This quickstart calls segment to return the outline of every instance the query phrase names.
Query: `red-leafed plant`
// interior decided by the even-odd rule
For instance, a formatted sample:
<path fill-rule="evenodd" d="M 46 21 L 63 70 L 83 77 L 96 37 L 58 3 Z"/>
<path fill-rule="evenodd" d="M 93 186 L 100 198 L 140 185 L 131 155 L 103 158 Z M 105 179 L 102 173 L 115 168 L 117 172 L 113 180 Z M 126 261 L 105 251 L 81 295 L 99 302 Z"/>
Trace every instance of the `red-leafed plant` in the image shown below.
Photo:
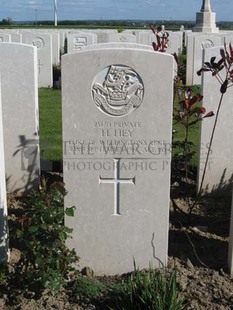
<path fill-rule="evenodd" d="M 179 108 L 174 107 L 174 113 L 173 118 L 175 122 L 180 124 L 184 127 L 185 131 L 185 137 L 183 141 L 179 141 L 173 142 L 173 147 L 178 147 L 182 149 L 182 151 L 179 155 L 175 155 L 177 161 L 178 159 L 178 164 L 183 166 L 183 170 L 185 171 L 185 175 L 186 181 L 189 176 L 189 165 L 191 160 L 194 153 L 191 148 L 192 144 L 189 140 L 189 133 L 191 128 L 197 123 L 205 118 L 210 117 L 214 115 L 213 111 L 206 113 L 206 109 L 203 107 L 197 105 L 202 101 L 203 97 L 199 94 L 194 94 L 190 88 L 186 89 L 180 89 L 179 87 L 178 92 L 179 101 L 180 105 Z"/>
<path fill-rule="evenodd" d="M 169 37 L 169 33 L 163 30 L 161 26 L 160 26 L 155 29 L 154 28 L 154 27 L 150 25 L 150 28 L 154 34 L 156 38 L 156 42 L 153 42 L 152 45 L 155 51 L 162 52 L 166 52 L 167 46 L 168 48 Z"/>

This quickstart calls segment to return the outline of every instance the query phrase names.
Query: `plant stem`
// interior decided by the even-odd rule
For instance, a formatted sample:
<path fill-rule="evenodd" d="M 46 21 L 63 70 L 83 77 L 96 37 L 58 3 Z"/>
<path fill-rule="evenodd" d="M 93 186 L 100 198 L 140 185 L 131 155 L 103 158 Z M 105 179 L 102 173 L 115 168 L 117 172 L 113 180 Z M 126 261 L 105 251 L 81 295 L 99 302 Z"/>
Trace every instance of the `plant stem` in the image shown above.
<path fill-rule="evenodd" d="M 188 113 L 186 125 L 186 129 L 185 144 L 185 153 L 184 151 L 185 159 L 185 175 L 186 181 L 187 183 L 188 175 L 188 154 L 187 156 L 188 152 L 188 145 L 189 129 L 189 113 Z"/>
<path fill-rule="evenodd" d="M 199 189 L 195 200 L 193 205 L 190 208 L 190 212 L 189 212 L 190 214 L 196 205 L 199 198 L 201 194 L 205 177 L 208 163 L 209 157 L 211 150 L 212 145 L 215 131 L 218 119 L 220 109 L 222 104 L 224 93 L 221 93 L 220 101 L 219 102 L 217 111 L 211 136 L 209 145 L 206 159 L 204 169 L 202 176 L 202 177 Z"/>

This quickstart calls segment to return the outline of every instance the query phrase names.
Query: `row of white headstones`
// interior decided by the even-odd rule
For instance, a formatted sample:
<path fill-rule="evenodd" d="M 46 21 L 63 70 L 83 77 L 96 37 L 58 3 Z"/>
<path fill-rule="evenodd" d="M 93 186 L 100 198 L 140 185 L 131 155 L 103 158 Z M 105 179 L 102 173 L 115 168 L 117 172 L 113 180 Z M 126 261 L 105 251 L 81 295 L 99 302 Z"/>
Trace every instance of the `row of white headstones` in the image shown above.
<path fill-rule="evenodd" d="M 77 206 L 76 217 L 66 223 L 74 229 L 74 237 L 69 245 L 75 247 L 80 257 L 82 266 L 90 265 L 98 274 L 113 274 L 127 272 L 133 270 L 133 257 L 141 268 L 148 267 L 148 263 L 156 256 L 164 265 L 167 261 L 169 206 L 170 168 L 171 153 L 168 148 L 171 144 L 172 102 L 174 63 L 172 55 L 153 52 L 152 48 L 137 44 L 111 43 L 84 47 L 78 52 L 64 56 L 62 62 L 63 124 L 63 149 L 64 178 L 68 193 L 65 204 Z M 0 120 L 1 179 L 0 184 L 1 205 L 0 224 L 1 239 L 0 252 L 3 259 L 7 258 L 7 218 L 5 179 L 8 192 L 29 190 L 38 185 L 40 173 L 39 138 L 38 133 L 38 81 L 37 48 L 33 46 L 3 42 L 0 46 L 0 59 L 2 116 Z M 232 111 L 231 98 L 232 93 L 231 88 L 225 97 L 224 108 L 220 113 L 219 125 L 212 149 L 211 165 L 207 172 L 204 188 L 207 192 L 220 189 L 219 187 L 231 184 L 231 153 L 232 145 L 228 137 L 231 133 L 229 117 Z M 204 97 L 203 105 L 209 110 L 215 111 L 217 102 L 220 95 L 218 83 L 211 77 L 205 74 L 202 86 Z M 200 158 L 204 160 L 213 120 L 211 118 L 202 123 L 200 146 Z M 219 47 L 204 49 L 204 59 L 208 60 L 214 55 L 219 55 Z M 230 237 L 229 258 L 229 265 L 232 274 L 232 242 Z"/>
<path fill-rule="evenodd" d="M 53 87 L 53 76 L 52 66 L 60 63 L 60 57 L 63 52 L 64 54 L 65 45 L 67 45 L 67 53 L 72 53 L 78 51 L 85 46 L 102 43 L 113 42 L 131 43 L 133 44 L 137 43 L 152 46 L 152 42 L 156 39 L 155 38 L 151 30 L 139 31 L 126 31 L 119 33 L 115 30 L 98 31 L 92 32 L 72 30 L 63 31 L 47 30 L 43 32 L 40 30 L 36 31 L 36 30 L 31 31 L 27 30 L 11 30 L 8 29 L 0 31 L 0 42 L 7 42 L 28 44 L 36 46 L 38 51 L 38 65 L 39 87 Z M 171 39 L 168 48 L 169 53 L 179 52 L 182 48 L 182 44 L 183 32 L 180 31 L 175 33 L 173 32 L 170 33 Z"/>
<path fill-rule="evenodd" d="M 41 29 L 32 31 L 26 30 L 11 30 L 7 29 L 0 32 L 0 42 L 9 42 L 31 44 L 37 47 L 38 51 L 38 63 L 39 87 L 50 87 L 53 85 L 52 74 L 52 65 L 60 64 L 60 56 L 64 51 L 65 41 L 67 38 L 67 53 L 72 53 L 78 51 L 85 46 L 102 43 L 118 42 L 135 44 L 136 43 L 151 46 L 153 41 L 156 41 L 154 34 L 149 30 L 144 30 L 124 31 L 118 34 L 117 30 L 105 30 L 79 31 L 72 29 L 65 31 L 46 30 L 43 33 Z M 196 71 L 200 68 L 202 56 L 201 57 L 202 49 L 221 45 L 225 42 L 228 43 L 233 40 L 233 31 L 222 31 L 216 34 L 194 33 L 190 31 L 177 31 L 175 32 L 169 32 L 169 43 L 166 52 L 172 54 L 181 52 L 183 45 L 183 36 L 185 32 L 185 44 L 187 48 L 187 63 L 186 80 L 188 85 L 201 84 L 201 78 L 196 75 Z"/>

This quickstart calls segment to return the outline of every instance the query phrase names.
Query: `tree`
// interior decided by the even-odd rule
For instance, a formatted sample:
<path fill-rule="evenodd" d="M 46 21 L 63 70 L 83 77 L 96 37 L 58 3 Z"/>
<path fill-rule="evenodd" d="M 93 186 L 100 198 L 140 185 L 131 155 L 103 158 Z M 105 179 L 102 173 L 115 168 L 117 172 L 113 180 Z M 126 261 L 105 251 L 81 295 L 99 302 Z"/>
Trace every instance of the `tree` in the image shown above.
<path fill-rule="evenodd" d="M 12 18 L 8 17 L 3 19 L 2 18 L 1 25 L 12 25 L 13 23 L 13 22 Z"/>

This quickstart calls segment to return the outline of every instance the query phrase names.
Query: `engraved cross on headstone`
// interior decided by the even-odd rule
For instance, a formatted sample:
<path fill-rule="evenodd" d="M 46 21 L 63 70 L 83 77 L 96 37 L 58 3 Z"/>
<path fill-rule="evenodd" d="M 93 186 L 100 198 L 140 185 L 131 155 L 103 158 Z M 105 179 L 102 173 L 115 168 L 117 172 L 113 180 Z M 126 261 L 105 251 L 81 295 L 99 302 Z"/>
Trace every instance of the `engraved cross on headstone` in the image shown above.
<path fill-rule="evenodd" d="M 38 74 L 42 73 L 41 72 L 41 67 L 45 66 L 44 65 L 40 63 L 40 59 L 38 59 Z"/>
<path fill-rule="evenodd" d="M 135 185 L 135 177 L 131 178 L 120 178 L 120 159 L 113 159 L 114 161 L 114 178 L 103 178 L 99 176 L 99 184 L 103 183 L 106 184 L 114 184 L 114 211 L 113 215 L 121 215 L 120 212 L 120 184 L 131 184 Z"/>

